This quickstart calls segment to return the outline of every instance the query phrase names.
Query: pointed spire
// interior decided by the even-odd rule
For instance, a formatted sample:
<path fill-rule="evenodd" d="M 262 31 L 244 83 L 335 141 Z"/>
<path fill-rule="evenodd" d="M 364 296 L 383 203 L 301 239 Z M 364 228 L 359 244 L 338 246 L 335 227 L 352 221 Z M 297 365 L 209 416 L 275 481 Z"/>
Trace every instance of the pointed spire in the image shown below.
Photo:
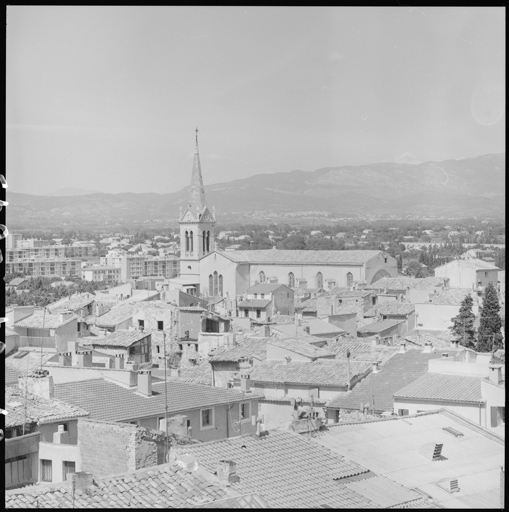
<path fill-rule="evenodd" d="M 194 209 L 200 209 L 206 205 L 203 181 L 199 156 L 198 139 L 198 128 L 196 128 L 196 144 L 193 164 L 191 184 L 189 192 L 189 205 Z"/>

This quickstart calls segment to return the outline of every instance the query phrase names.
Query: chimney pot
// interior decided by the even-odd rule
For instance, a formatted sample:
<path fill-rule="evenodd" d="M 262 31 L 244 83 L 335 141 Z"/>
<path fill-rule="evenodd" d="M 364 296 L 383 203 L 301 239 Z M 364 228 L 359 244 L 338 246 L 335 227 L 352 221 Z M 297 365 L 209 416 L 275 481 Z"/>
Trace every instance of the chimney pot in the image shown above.
<path fill-rule="evenodd" d="M 405 342 L 401 342 L 400 344 L 399 353 L 405 353 L 406 351 L 406 344 Z"/>

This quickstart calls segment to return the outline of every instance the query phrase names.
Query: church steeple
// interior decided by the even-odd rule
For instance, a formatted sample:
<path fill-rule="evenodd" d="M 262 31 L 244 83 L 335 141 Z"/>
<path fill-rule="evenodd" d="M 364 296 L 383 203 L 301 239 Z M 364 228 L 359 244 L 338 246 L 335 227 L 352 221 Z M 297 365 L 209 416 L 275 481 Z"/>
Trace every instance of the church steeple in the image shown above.
<path fill-rule="evenodd" d="M 191 184 L 189 191 L 189 202 L 188 207 L 195 211 L 199 209 L 200 213 L 206 205 L 204 187 L 199 155 L 198 138 L 198 128 L 196 128 L 195 151 L 192 171 Z"/>

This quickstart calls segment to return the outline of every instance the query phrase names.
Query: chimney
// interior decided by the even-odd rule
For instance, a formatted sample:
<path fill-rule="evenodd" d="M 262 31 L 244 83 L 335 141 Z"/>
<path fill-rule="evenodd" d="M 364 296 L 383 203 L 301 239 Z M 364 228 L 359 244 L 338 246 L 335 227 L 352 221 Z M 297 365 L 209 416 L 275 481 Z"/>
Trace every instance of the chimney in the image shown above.
<path fill-rule="evenodd" d="M 58 357 L 59 365 L 62 366 L 71 366 L 71 359 L 72 355 L 71 352 L 61 352 Z"/>
<path fill-rule="evenodd" d="M 115 354 L 114 364 L 114 368 L 117 369 L 121 370 L 124 369 L 124 363 L 125 361 L 124 354 Z"/>
<path fill-rule="evenodd" d="M 375 374 L 379 372 L 378 366 L 378 362 L 374 362 L 373 365 L 372 372 Z"/>
<path fill-rule="evenodd" d="M 438 485 L 445 490 L 451 493 L 458 492 L 460 491 L 457 478 L 447 478 L 437 482 Z"/>
<path fill-rule="evenodd" d="M 54 386 L 53 377 L 49 375 L 49 371 L 45 370 L 36 370 L 25 377 L 21 376 L 18 379 L 18 387 L 22 393 L 26 392 L 50 400 L 54 399 Z"/>
<path fill-rule="evenodd" d="M 68 351 L 75 354 L 77 351 L 79 347 L 79 342 L 77 341 L 68 341 L 67 343 Z"/>
<path fill-rule="evenodd" d="M 432 353 L 433 346 L 431 342 L 425 342 L 424 347 L 423 353 Z"/>
<path fill-rule="evenodd" d="M 502 365 L 498 364 L 494 364 L 493 363 L 489 364 L 489 380 L 494 383 L 498 385 L 501 382 L 502 378 L 502 372 L 501 374 Z"/>
<path fill-rule="evenodd" d="M 59 313 L 60 321 L 60 323 L 63 323 L 71 317 L 73 313 L 70 311 L 65 311 L 67 312 L 63 312 Z"/>
<path fill-rule="evenodd" d="M 405 353 L 406 351 L 406 342 L 402 341 L 401 343 L 400 341 L 399 353 Z"/>
<path fill-rule="evenodd" d="M 78 351 L 76 352 L 77 362 L 77 366 L 81 368 L 88 367 L 92 367 L 92 351 L 90 350 L 81 350 L 83 351 Z"/>
<path fill-rule="evenodd" d="M 221 483 L 226 484 L 236 483 L 240 482 L 240 477 L 236 473 L 236 468 L 237 466 L 235 462 L 230 460 L 220 460 L 218 463 L 216 472 L 218 478 Z"/>
<path fill-rule="evenodd" d="M 197 471 L 198 467 L 198 462 L 194 456 L 186 454 L 182 454 L 184 455 L 180 455 L 176 461 L 176 464 L 182 468 L 187 472 Z"/>
<path fill-rule="evenodd" d="M 262 328 L 262 336 L 266 337 L 270 337 L 270 326 L 268 325 L 263 325 Z"/>
<path fill-rule="evenodd" d="M 252 366 L 252 359 L 243 359 L 239 361 L 239 367 L 240 379 L 241 391 L 247 393 L 251 392 L 251 386 L 250 373 L 249 373 Z"/>
<path fill-rule="evenodd" d="M 283 364 L 287 365 L 288 364 L 290 363 L 292 359 L 291 356 L 284 356 L 283 359 Z"/>
<path fill-rule="evenodd" d="M 152 387 L 151 374 L 151 370 L 139 370 L 138 373 L 137 392 L 147 397 L 152 396 Z"/>
<path fill-rule="evenodd" d="M 181 373 L 181 372 L 180 368 L 171 368 L 170 371 L 170 376 L 173 377 L 180 377 Z"/>
<path fill-rule="evenodd" d="M 69 443 L 69 439 L 68 432 L 64 430 L 64 425 L 59 423 L 58 427 L 58 431 L 53 434 L 53 443 L 56 444 L 67 444 Z"/>
<path fill-rule="evenodd" d="M 73 474 L 72 479 L 73 486 L 76 491 L 83 491 L 90 490 L 94 485 L 93 477 L 92 473 L 88 472 L 78 472 Z"/>

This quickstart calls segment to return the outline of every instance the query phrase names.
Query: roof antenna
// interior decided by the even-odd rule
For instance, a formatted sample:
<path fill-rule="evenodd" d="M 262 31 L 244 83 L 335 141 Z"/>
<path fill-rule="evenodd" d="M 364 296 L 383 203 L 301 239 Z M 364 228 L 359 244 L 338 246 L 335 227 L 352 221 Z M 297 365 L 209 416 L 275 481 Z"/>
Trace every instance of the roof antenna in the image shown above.
<path fill-rule="evenodd" d="M 198 130 L 197 126 L 195 130 L 196 134 L 195 138 L 196 144 L 196 149 L 198 153 Z"/>

